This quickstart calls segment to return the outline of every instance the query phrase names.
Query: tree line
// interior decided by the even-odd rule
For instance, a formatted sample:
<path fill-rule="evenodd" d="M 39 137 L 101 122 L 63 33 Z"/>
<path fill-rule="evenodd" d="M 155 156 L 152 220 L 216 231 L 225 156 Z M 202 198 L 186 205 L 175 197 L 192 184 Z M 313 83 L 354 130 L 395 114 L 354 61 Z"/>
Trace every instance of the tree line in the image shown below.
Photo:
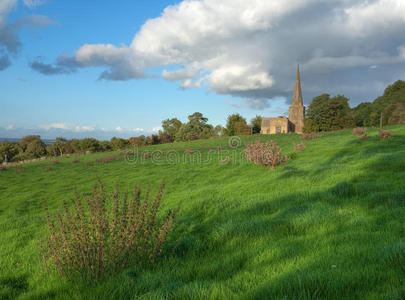
<path fill-rule="evenodd" d="M 94 138 L 74 139 L 69 140 L 65 138 L 61 137 L 56 138 L 56 141 L 48 144 L 44 143 L 39 135 L 31 135 L 23 137 L 17 142 L 11 142 L 6 140 L 0 143 L 0 163 L 7 162 L 12 162 L 40 158 L 46 156 L 52 156 L 56 157 L 71 154 L 83 154 L 87 152 L 100 152 L 121 150 L 131 147 L 138 147 L 166 143 L 170 143 L 176 141 L 192 141 L 192 140 L 213 138 L 221 136 L 247 135 L 260 132 L 261 117 L 257 116 L 248 124 L 245 118 L 238 114 L 230 115 L 227 120 L 227 126 L 223 127 L 220 125 L 214 126 L 208 123 L 208 118 L 204 117 L 201 113 L 196 112 L 188 117 L 188 122 L 183 123 L 176 118 L 166 120 L 162 121 L 162 129 L 158 134 L 154 134 L 147 136 L 143 135 L 126 139 L 114 137 L 107 141 L 100 141 Z"/>
<path fill-rule="evenodd" d="M 405 123 L 405 81 L 399 80 L 386 88 L 383 95 L 379 97 L 372 102 L 367 102 L 361 103 L 354 108 L 350 108 L 348 103 L 349 99 L 342 95 L 331 97 L 327 94 L 323 94 L 314 98 L 308 108 L 304 122 L 304 132 L 310 132 L 329 131 L 363 126 L 370 127 L 398 124 Z"/>

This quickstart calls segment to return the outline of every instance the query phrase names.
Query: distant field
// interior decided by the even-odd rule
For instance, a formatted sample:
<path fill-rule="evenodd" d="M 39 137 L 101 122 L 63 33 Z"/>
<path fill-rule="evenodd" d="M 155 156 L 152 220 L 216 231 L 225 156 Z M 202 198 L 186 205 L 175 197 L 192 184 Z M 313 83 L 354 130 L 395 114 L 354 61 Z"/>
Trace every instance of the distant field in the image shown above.
<path fill-rule="evenodd" d="M 301 142 L 298 135 L 242 137 L 240 147 L 230 148 L 226 138 L 160 145 L 143 148 L 139 152 L 157 150 L 165 152 L 175 148 L 181 153 L 188 149 L 195 150 L 193 155 L 169 155 L 169 163 L 164 155 L 143 161 L 127 162 L 120 152 L 121 160 L 108 163 L 94 163 L 94 159 L 112 154 L 100 153 L 60 159 L 56 166 L 46 162 L 26 164 L 21 171 L 14 167 L 0 173 L 0 299 L 42 299 L 46 298 L 79 299 L 316 299 L 405 299 L 405 125 L 388 127 L 394 136 L 386 140 L 377 140 L 377 130 L 369 129 L 369 139 L 362 141 L 351 135 L 351 131 L 342 131 L 323 135 L 318 139 L 305 141 L 306 150 L 293 154 L 293 142 Z M 140 183 L 145 187 L 150 184 L 155 194 L 163 177 L 167 181 L 162 211 L 176 207 L 180 201 L 182 206 L 171 241 L 165 250 L 165 254 L 155 265 L 129 269 L 111 278 L 94 285 L 76 285 L 54 276 L 49 276 L 40 268 L 39 238 L 47 232 L 42 202 L 46 199 L 52 212 L 61 207 L 63 201 L 73 196 L 73 187 L 77 187 L 80 193 L 89 193 L 99 177 L 110 191 L 117 182 L 124 189 Z M 278 141 L 283 150 L 293 158 L 287 164 L 279 166 L 273 171 L 248 163 L 241 159 L 244 145 L 257 139 Z M 80 158 L 80 163 L 71 163 L 74 158 Z M 220 152 L 216 151 L 219 144 L 224 149 Z M 46 166 L 51 166 L 51 171 L 45 171 Z"/>

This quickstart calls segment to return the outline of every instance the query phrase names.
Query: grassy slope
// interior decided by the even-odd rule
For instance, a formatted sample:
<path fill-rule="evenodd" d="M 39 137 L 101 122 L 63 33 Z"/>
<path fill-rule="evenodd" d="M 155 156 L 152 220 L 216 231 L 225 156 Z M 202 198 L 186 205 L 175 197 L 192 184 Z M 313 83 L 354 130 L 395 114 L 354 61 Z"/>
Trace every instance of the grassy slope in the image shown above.
<path fill-rule="evenodd" d="M 72 158 L 64 158 L 48 172 L 43 169 L 50 163 L 44 162 L 25 165 L 23 171 L 17 174 L 15 167 L 0 173 L 0 298 L 41 299 L 47 297 L 68 298 L 100 298 L 113 299 L 139 297 L 143 299 L 156 298 L 196 299 L 200 298 L 227 299 L 235 298 L 258 299 L 280 298 L 289 299 L 400 299 L 405 297 L 405 126 L 393 126 L 394 137 L 383 141 L 376 140 L 376 130 L 369 130 L 370 139 L 361 142 L 348 131 L 329 134 L 308 142 L 305 151 L 294 154 L 290 162 L 271 171 L 242 161 L 226 164 L 218 162 L 218 156 L 206 164 L 155 165 L 149 160 L 145 164 L 116 161 L 106 164 L 98 163 L 86 168 L 84 162 L 104 155 L 98 154 L 82 156 L 80 164 L 72 164 Z M 156 191 L 163 176 L 168 181 L 163 208 L 174 207 L 181 201 L 182 208 L 173 237 L 164 258 L 154 266 L 129 269 L 115 277 L 93 286 L 77 286 L 46 274 L 40 269 L 38 240 L 46 231 L 42 201 L 46 198 L 52 209 L 60 208 L 62 200 L 72 196 L 74 184 L 82 192 L 89 192 L 98 177 L 111 189 L 117 181 L 125 188 L 140 182 Z M 227 138 L 156 146 L 152 149 L 191 148 L 199 151 L 201 145 L 227 145 Z M 266 140 L 271 138 L 278 141 L 286 152 L 292 153 L 292 141 L 300 141 L 296 135 L 281 135 L 276 137 L 260 136 Z M 252 137 L 245 137 L 243 143 L 253 141 Z M 208 156 L 205 148 L 203 157 Z"/>

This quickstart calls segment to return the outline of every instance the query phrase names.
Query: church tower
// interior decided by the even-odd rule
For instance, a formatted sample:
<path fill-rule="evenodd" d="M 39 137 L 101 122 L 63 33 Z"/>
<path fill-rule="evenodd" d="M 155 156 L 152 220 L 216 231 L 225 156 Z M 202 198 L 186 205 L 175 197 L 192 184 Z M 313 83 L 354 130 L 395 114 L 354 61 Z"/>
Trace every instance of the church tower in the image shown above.
<path fill-rule="evenodd" d="M 290 131 L 296 133 L 302 133 L 303 131 L 304 123 L 305 109 L 303 105 L 302 93 L 301 89 L 300 78 L 299 66 L 298 64 L 297 71 L 297 75 L 294 89 L 294 93 L 291 106 L 290 105 L 289 112 L 289 118 L 291 129 Z"/>

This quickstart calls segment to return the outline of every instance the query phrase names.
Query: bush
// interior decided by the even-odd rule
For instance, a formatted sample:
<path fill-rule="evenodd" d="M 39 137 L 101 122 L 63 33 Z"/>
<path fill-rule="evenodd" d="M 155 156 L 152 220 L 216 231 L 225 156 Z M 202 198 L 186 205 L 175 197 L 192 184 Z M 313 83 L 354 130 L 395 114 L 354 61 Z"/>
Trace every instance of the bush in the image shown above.
<path fill-rule="evenodd" d="M 73 158 L 72 163 L 79 163 L 80 161 L 80 159 L 74 159 Z"/>
<path fill-rule="evenodd" d="M 144 262 L 154 262 L 162 252 L 163 247 L 172 228 L 174 220 L 178 212 L 179 208 L 174 211 L 169 211 L 161 224 L 156 221 L 165 185 L 163 182 L 153 202 L 148 201 L 150 188 L 146 193 L 142 202 L 140 186 L 134 188 L 133 194 L 129 200 L 127 191 L 122 197 L 117 184 L 115 191 L 110 198 L 106 196 L 102 182 L 95 186 L 90 197 L 81 197 L 76 190 L 73 201 L 73 211 L 69 210 L 67 203 L 63 202 L 63 211 L 59 212 L 56 217 L 51 217 L 45 201 L 45 207 L 49 234 L 45 241 L 40 244 L 43 261 L 48 272 L 55 271 L 62 276 L 72 279 L 79 278 L 86 280 L 98 280 L 103 278 L 107 275 L 111 275 L 131 265 Z"/>
<path fill-rule="evenodd" d="M 356 127 L 355 129 L 354 127 L 352 134 L 355 136 L 359 136 L 366 135 L 367 133 L 367 128 Z"/>
<path fill-rule="evenodd" d="M 299 152 L 305 150 L 306 145 L 304 143 L 296 144 L 294 142 L 294 152 Z"/>
<path fill-rule="evenodd" d="M 91 163 L 90 162 L 86 162 L 85 165 L 86 167 L 90 167 L 91 165 Z"/>
<path fill-rule="evenodd" d="M 45 171 L 49 171 L 52 170 L 51 166 L 48 166 L 44 168 Z"/>
<path fill-rule="evenodd" d="M 379 129 L 379 131 L 378 138 L 381 139 L 385 139 L 389 138 L 392 135 L 391 132 L 392 131 Z"/>
<path fill-rule="evenodd" d="M 54 160 L 50 162 L 54 165 L 55 165 L 59 163 L 59 161 L 55 160 Z"/>
<path fill-rule="evenodd" d="M 302 135 L 301 135 L 300 139 L 303 140 L 308 140 L 320 138 L 318 137 L 320 136 L 314 133 L 307 133 Z"/>
<path fill-rule="evenodd" d="M 255 144 L 248 144 L 245 150 L 245 158 L 250 161 L 256 164 L 260 165 L 264 167 L 269 167 L 272 169 L 279 164 L 287 162 L 290 158 L 286 155 L 282 156 L 282 149 L 278 146 L 277 142 L 273 141 L 267 142 L 264 144 L 258 139 Z"/>
<path fill-rule="evenodd" d="M 5 171 L 7 169 L 3 166 L 0 166 L 0 171 Z"/>

